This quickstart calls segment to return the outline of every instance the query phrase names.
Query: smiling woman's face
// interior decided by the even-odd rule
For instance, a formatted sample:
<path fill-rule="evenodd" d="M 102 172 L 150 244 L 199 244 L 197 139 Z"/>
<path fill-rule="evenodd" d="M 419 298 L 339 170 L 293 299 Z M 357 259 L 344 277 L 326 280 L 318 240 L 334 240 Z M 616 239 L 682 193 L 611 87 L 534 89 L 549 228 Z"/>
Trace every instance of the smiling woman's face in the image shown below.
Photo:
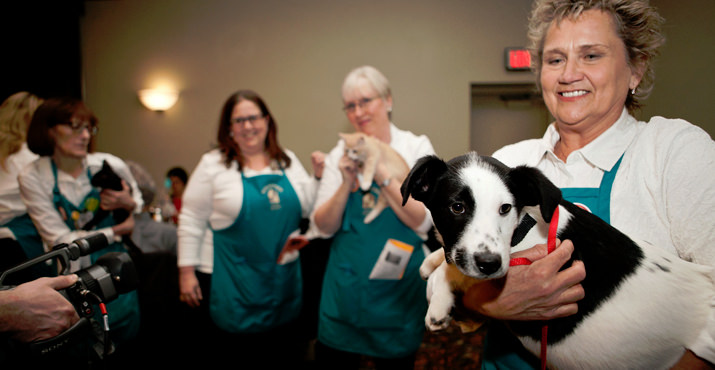
<path fill-rule="evenodd" d="M 542 94 L 546 104 L 561 129 L 586 130 L 601 133 L 613 124 L 621 116 L 628 92 L 637 86 L 640 79 L 632 70 L 628 63 L 625 45 L 618 35 L 611 15 L 599 10 L 588 10 L 575 19 L 565 19 L 559 23 L 554 23 L 550 26 L 544 41 L 541 75 Z"/>
<path fill-rule="evenodd" d="M 233 108 L 231 119 L 232 124 L 230 129 L 234 140 L 240 148 L 243 155 L 262 153 L 265 149 L 265 142 L 268 130 L 268 117 L 263 117 L 260 109 L 254 102 L 247 100 L 240 100 Z M 243 118 L 242 122 L 236 122 L 236 118 Z"/>
<path fill-rule="evenodd" d="M 392 97 L 382 98 L 366 81 L 352 90 L 350 93 L 343 97 L 345 107 L 352 106 L 352 109 L 346 109 L 346 114 L 348 119 L 357 132 L 361 132 L 371 136 L 375 136 L 380 137 L 385 131 L 389 132 L 390 122 L 388 111 L 391 107 L 392 103 Z"/>

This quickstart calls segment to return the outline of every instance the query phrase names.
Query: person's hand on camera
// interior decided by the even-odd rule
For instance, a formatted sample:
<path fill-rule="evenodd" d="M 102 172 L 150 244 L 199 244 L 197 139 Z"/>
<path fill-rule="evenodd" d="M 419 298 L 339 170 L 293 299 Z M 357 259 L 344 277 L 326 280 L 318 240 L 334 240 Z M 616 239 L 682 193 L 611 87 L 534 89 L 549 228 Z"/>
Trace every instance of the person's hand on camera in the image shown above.
<path fill-rule="evenodd" d="M 58 290 L 66 288 L 74 284 L 77 280 L 77 275 L 72 274 L 49 278 L 40 278 L 20 285 L 10 290 L 0 291 L 0 332 L 9 333 L 13 339 L 26 343 L 55 337 L 68 329 L 80 319 L 74 307 Z"/>

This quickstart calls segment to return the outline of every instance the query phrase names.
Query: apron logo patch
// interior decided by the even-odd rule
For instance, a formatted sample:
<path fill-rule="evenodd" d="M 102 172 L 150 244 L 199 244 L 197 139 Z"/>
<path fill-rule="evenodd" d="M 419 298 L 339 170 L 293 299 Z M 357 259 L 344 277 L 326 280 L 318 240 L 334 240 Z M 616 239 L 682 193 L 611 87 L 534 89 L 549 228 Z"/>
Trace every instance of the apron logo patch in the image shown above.
<path fill-rule="evenodd" d="M 375 195 L 370 192 L 366 192 L 362 197 L 362 208 L 366 211 L 363 213 L 367 213 L 368 210 L 370 210 L 375 207 L 376 203 L 376 199 Z"/>
<path fill-rule="evenodd" d="M 85 210 L 92 212 L 96 211 L 99 207 L 99 203 L 100 203 L 99 199 L 92 197 L 85 199 L 84 206 Z"/>
<path fill-rule="evenodd" d="M 271 208 L 271 210 L 277 210 L 281 208 L 280 194 L 283 192 L 283 188 L 275 184 L 269 184 L 262 188 L 261 193 L 267 197 Z"/>

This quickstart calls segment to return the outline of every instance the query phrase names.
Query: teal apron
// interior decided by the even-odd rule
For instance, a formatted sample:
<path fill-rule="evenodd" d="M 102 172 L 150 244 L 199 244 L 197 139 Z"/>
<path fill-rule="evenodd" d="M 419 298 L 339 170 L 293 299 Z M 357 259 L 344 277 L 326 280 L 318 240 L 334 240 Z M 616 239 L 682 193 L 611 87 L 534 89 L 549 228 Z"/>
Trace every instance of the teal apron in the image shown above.
<path fill-rule="evenodd" d="M 109 320 L 111 338 L 115 345 L 119 346 L 123 343 L 136 337 L 140 327 L 140 314 L 137 290 L 119 295 L 116 299 L 106 304 Z M 65 223 L 71 230 L 81 230 L 82 221 L 87 222 L 99 208 L 99 190 L 94 188 L 88 193 L 78 207 L 64 197 L 60 192 L 57 179 L 57 169 L 53 160 L 52 169 L 55 181 L 53 191 L 53 202 L 56 208 L 63 211 L 66 216 Z M 109 252 L 126 252 L 122 243 L 115 242 L 103 249 L 90 254 L 91 263 L 94 264 L 98 258 Z M 110 227 L 114 225 L 112 217 L 106 217 L 98 224 L 97 228 Z M 95 318 L 102 323 L 101 314 L 97 308 Z M 87 177 L 91 180 L 91 174 L 88 167 L 87 172 Z"/>
<path fill-rule="evenodd" d="M 39 256 L 45 253 L 43 242 L 28 213 L 14 218 L 3 226 L 8 228 L 13 232 L 15 239 L 20 245 L 27 259 L 31 259 Z M 29 269 L 33 280 L 40 277 L 48 277 L 57 275 L 57 266 L 55 260 L 48 263 L 40 263 L 33 266 Z"/>
<path fill-rule="evenodd" d="M 380 190 L 374 183 L 369 192 L 354 191 L 349 197 L 343 217 L 342 228 L 336 234 L 332 243 L 323 283 L 320 307 L 318 337 L 321 343 L 339 350 L 383 358 L 398 358 L 413 354 L 420 347 L 425 327 L 424 321 L 427 305 L 425 297 L 426 282 L 421 279 L 418 270 L 425 256 L 422 247 L 423 240 L 412 230 L 401 222 L 390 207 L 385 208 L 369 225 L 362 222 L 374 202 L 363 202 L 365 196 L 376 200 Z M 370 273 L 389 239 L 394 239 L 413 246 L 413 251 L 405 270 L 400 280 L 369 279 Z"/>
<path fill-rule="evenodd" d="M 216 325 L 223 330 L 232 333 L 252 333 L 263 332 L 296 319 L 300 312 L 302 304 L 302 278 L 299 258 L 282 266 L 277 264 L 278 257 L 289 235 L 299 228 L 302 213 L 300 201 L 290 182 L 284 174 L 270 174 L 247 178 L 243 176 L 243 201 L 239 216 L 230 227 L 213 231 L 214 249 L 214 265 L 211 279 L 210 314 Z"/>
<path fill-rule="evenodd" d="M 506 327 L 500 322 L 492 321 L 486 336 L 482 362 L 482 369 L 488 370 L 499 369 L 539 369 L 541 365 L 539 359 L 523 347 L 518 339 L 510 333 Z M 588 210 L 610 224 L 610 203 L 612 186 L 623 156 L 622 155 L 612 169 L 604 172 L 600 186 L 596 188 L 561 188 L 563 198 Z"/>

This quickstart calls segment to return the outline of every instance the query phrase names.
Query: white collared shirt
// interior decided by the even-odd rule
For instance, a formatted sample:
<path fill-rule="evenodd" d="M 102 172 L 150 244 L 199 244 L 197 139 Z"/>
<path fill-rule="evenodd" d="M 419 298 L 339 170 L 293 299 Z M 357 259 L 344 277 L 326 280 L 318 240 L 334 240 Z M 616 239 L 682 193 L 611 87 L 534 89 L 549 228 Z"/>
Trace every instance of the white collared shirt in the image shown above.
<path fill-rule="evenodd" d="M 188 180 L 183 196 L 178 226 L 178 266 L 195 266 L 200 272 L 211 273 L 213 269 L 213 243 L 211 229 L 218 230 L 231 226 L 236 220 L 242 208 L 243 196 L 242 176 L 250 177 L 266 174 L 280 174 L 281 170 L 275 170 L 268 167 L 260 171 L 244 168 L 243 174 L 238 171 L 238 163 L 234 160 L 227 169 L 222 154 L 217 148 L 204 154 Z M 291 158 L 291 166 L 285 169 L 285 174 L 298 196 L 302 210 L 302 216 L 307 218 L 311 212 L 317 186 L 317 180 L 310 176 L 292 151 L 284 149 L 285 153 Z"/>
<path fill-rule="evenodd" d="M 71 230 L 66 224 L 53 202 L 53 189 L 55 185 L 55 178 L 52 170 L 51 157 L 41 157 L 25 167 L 18 178 L 22 199 L 26 206 L 27 210 L 44 242 L 48 248 L 61 243 L 69 243 L 77 239 L 98 231 L 104 233 L 110 241 L 114 240 L 114 234 L 111 227 L 102 228 L 95 231 Z M 80 205 L 84 198 L 93 188 L 87 173 L 87 167 L 91 175 L 98 172 L 105 160 L 120 177 L 126 181 L 130 188 L 136 205 L 134 212 L 139 213 L 143 206 L 141 192 L 126 163 L 116 156 L 106 153 L 89 153 L 84 160 L 82 173 L 76 178 L 60 170 L 57 171 L 57 182 L 60 192 L 67 200 L 76 205 Z M 85 267 L 88 259 L 78 265 Z M 73 262 L 73 270 L 78 266 Z"/>
<path fill-rule="evenodd" d="M 6 169 L 0 168 L 0 225 L 4 225 L 13 219 L 27 213 L 26 207 L 20 196 L 19 184 L 17 179 L 18 175 L 25 166 L 38 158 L 38 156 L 29 150 L 26 143 L 23 143 L 19 151 L 7 157 L 5 164 Z M 0 237 L 15 237 L 8 228 L 0 227 Z"/>
<path fill-rule="evenodd" d="M 705 131 L 683 120 L 654 117 L 647 123 L 638 121 L 625 110 L 614 125 L 589 144 L 570 154 L 565 163 L 556 157 L 552 149 L 560 137 L 554 125 L 550 125 L 543 138 L 523 141 L 503 148 L 495 152 L 493 156 L 509 166 L 526 165 L 538 168 L 559 187 L 598 187 L 604 172 L 610 170 L 623 153 L 623 159 L 614 180 L 611 196 L 611 224 L 628 235 L 668 250 L 686 260 L 715 267 L 715 169 L 715 144 Z M 715 362 L 715 314 L 692 351 L 711 362 Z"/>

